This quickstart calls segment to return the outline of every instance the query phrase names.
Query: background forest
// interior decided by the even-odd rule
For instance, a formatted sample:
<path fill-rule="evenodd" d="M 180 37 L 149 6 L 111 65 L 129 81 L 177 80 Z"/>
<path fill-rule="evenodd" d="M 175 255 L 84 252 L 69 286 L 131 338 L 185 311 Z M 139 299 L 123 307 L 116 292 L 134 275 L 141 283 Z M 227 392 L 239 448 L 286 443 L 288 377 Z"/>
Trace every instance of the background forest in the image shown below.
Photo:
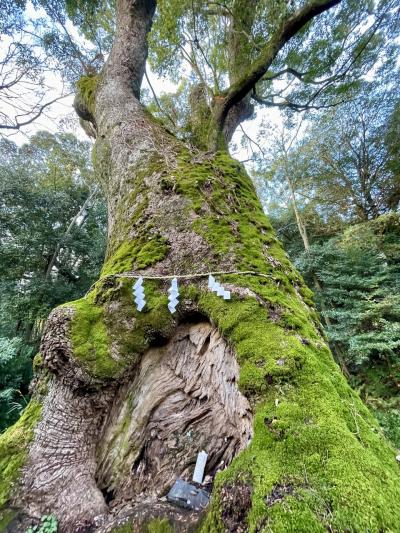
<path fill-rule="evenodd" d="M 269 101 L 265 112 L 253 114 L 231 141 L 231 152 L 246 164 L 265 208 L 288 254 L 312 289 L 333 352 L 343 372 L 378 418 L 384 431 L 396 446 L 400 447 L 400 191 L 400 102 L 398 88 L 397 43 L 391 21 L 384 27 L 384 19 L 377 16 L 377 27 L 371 22 L 352 54 L 352 76 L 341 84 L 348 72 L 345 61 L 323 90 L 323 100 L 314 88 L 316 84 L 296 85 L 299 76 L 282 78 L 272 92 L 272 82 L 266 83 L 264 96 L 255 95 L 255 99 Z M 90 143 L 79 139 L 74 133 L 37 131 L 26 141 L 17 143 L 5 135 L 0 143 L 0 432 L 15 421 L 28 401 L 33 359 L 38 350 L 43 324 L 51 309 L 60 303 L 80 297 L 98 276 L 105 252 L 106 232 L 106 203 L 95 183 L 90 158 Z M 166 93 L 156 82 L 143 91 L 143 99 L 153 113 L 170 129 L 182 137 L 189 131 L 191 94 L 184 76 L 174 80 L 174 91 Z M 334 63 L 340 51 L 331 48 L 332 57 L 325 57 L 327 47 L 322 36 L 313 50 L 291 48 L 291 64 L 302 64 L 307 54 L 307 75 L 310 81 L 320 62 Z M 156 75 L 173 77 L 176 67 L 164 48 L 153 44 L 149 63 Z M 58 39 L 54 29 L 49 29 L 44 48 L 61 62 L 69 40 Z M 154 28 L 159 43 L 172 38 L 177 30 L 172 24 Z M 213 71 L 198 51 L 193 53 L 206 77 Z M 289 89 L 307 104 L 290 104 L 287 95 Z M 342 44 L 344 28 L 337 26 L 335 36 L 338 48 Z M 213 56 L 218 67 L 223 70 L 222 57 Z M 74 64 L 70 62 L 69 78 L 74 81 Z M 2 31 L 11 35 L 4 16 Z M 354 41 L 357 31 L 345 29 Z M 253 120 L 260 126 L 254 135 Z M 32 58 L 20 56 L 29 63 Z"/>

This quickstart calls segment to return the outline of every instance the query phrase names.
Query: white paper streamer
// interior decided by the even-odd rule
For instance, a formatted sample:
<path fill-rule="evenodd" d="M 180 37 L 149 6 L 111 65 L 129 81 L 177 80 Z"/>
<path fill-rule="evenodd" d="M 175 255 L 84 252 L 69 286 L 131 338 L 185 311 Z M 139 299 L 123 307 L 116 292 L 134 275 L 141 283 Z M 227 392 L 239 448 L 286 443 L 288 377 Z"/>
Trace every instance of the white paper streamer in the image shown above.
<path fill-rule="evenodd" d="M 208 287 L 211 291 L 216 293 L 217 295 L 218 296 L 223 297 L 224 300 L 230 300 L 231 296 L 229 291 L 228 291 L 217 281 L 215 279 L 212 275 L 209 275 L 208 282 Z"/>
<path fill-rule="evenodd" d="M 142 311 L 146 304 L 145 296 L 144 292 L 143 283 L 143 278 L 141 277 L 140 276 L 133 286 L 133 289 L 134 299 L 138 312 Z"/>
<path fill-rule="evenodd" d="M 168 308 L 172 315 L 176 312 L 176 306 L 177 306 L 179 302 L 178 298 L 179 294 L 177 279 L 178 278 L 173 278 L 171 283 L 171 287 L 167 290 L 169 294 L 168 301 L 169 299 Z"/>

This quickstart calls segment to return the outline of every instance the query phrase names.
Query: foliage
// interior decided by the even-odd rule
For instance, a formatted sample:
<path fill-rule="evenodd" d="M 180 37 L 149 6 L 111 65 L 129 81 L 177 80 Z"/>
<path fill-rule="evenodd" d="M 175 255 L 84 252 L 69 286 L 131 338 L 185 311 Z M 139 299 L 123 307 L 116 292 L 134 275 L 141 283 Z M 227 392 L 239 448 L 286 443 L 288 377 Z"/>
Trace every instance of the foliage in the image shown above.
<path fill-rule="evenodd" d="M 5 1 L 1 2 L 0 17 L 0 32 L 3 45 L 0 54 L 2 68 L 0 74 L 0 97 L 2 104 L 0 115 L 0 132 L 6 132 L 27 127 L 43 115 L 56 101 L 69 95 L 75 83 L 81 74 L 92 75 L 98 71 L 104 63 L 105 55 L 109 52 L 114 31 L 114 0 L 83 1 L 77 0 L 33 0 L 29 2 L 19 0 L 14 2 Z"/>
<path fill-rule="evenodd" d="M 43 515 L 40 520 L 40 524 L 29 527 L 26 531 L 26 533 L 56 533 L 58 529 L 57 520 L 54 515 Z"/>
<path fill-rule="evenodd" d="M 291 128 L 285 138 L 278 136 L 268 155 L 258 168 L 256 179 L 262 197 L 265 201 L 279 235 L 291 250 L 294 246 L 299 251 L 293 231 L 294 225 L 293 201 L 288 184 L 288 178 L 292 182 L 297 204 L 311 241 L 319 242 L 344 230 L 347 225 L 372 219 L 391 210 L 396 210 L 399 204 L 400 176 L 397 166 L 398 150 L 396 140 L 398 95 L 395 89 L 384 90 L 378 82 L 372 82 L 364 86 L 355 100 L 334 109 L 317 114 L 309 122 L 300 139 L 295 140 L 297 123 Z M 293 143 L 288 151 L 285 144 Z"/>
<path fill-rule="evenodd" d="M 400 407 L 399 403 L 394 407 L 391 405 L 384 405 L 380 408 L 375 408 L 374 412 L 384 432 L 388 439 L 390 439 L 397 448 L 400 448 Z"/>
<path fill-rule="evenodd" d="M 398 450 L 400 447 L 400 399 L 398 393 L 398 386 L 391 378 L 386 365 L 377 364 L 362 368 L 352 376 L 352 384 L 358 389 L 364 400 L 374 413 L 378 420 L 387 438 L 391 440 Z"/>
<path fill-rule="evenodd" d="M 347 229 L 341 237 L 332 239 L 320 245 L 314 245 L 309 253 L 305 253 L 295 261 L 310 283 L 309 272 L 315 273 L 321 282 L 324 300 L 327 310 L 323 311 L 331 320 L 332 325 L 325 327 L 331 342 L 340 344 L 347 354 L 347 363 L 355 367 L 375 360 L 388 361 L 395 365 L 400 349 L 400 287 L 399 248 L 394 244 L 400 238 L 400 219 L 397 214 L 383 216 L 370 223 L 366 223 Z M 400 378 L 400 365 L 397 370 Z M 316 298 L 321 296 L 317 291 Z"/>
<path fill-rule="evenodd" d="M 295 235 L 295 222 L 291 233 L 285 232 L 291 255 L 309 285 L 314 287 L 317 306 L 325 320 L 325 329 L 334 352 L 340 355 L 351 374 L 350 380 L 376 415 L 385 433 L 396 446 L 400 448 L 400 435 L 398 430 L 400 417 L 400 402 L 398 398 L 398 390 L 400 382 L 400 308 L 399 287 L 400 281 L 399 258 L 399 241 L 400 219 L 398 213 L 388 213 L 368 222 L 350 226 L 335 237 L 322 238 L 323 228 L 318 238 L 311 235 L 314 242 L 308 252 L 302 250 L 298 235 Z M 283 229 L 283 218 L 277 220 Z M 319 281 L 319 285 L 315 287 L 315 276 Z"/>
<path fill-rule="evenodd" d="M 308 158 L 305 162 L 307 166 L 304 170 L 317 197 L 323 198 L 324 210 L 328 215 L 334 211 L 347 220 L 359 221 L 371 219 L 391 209 L 396 209 L 399 201 L 399 174 L 394 172 L 390 164 L 392 159 L 389 146 L 383 140 L 388 132 L 388 120 L 394 109 L 393 101 L 378 92 L 374 96 L 350 103 L 320 118 L 310 133 L 310 138 L 305 140 L 304 149 Z M 387 101 L 382 105 L 382 97 Z"/>
<path fill-rule="evenodd" d="M 235 78 L 234 72 L 241 63 L 253 61 L 258 57 L 259 51 L 267 43 L 268 39 L 285 18 L 304 6 L 306 2 L 297 0 L 289 3 L 261 1 L 253 4 L 236 0 L 230 0 L 221 4 L 212 4 L 200 2 L 167 0 L 158 2 L 158 11 L 152 32 L 150 47 L 150 58 L 152 67 L 160 73 L 176 79 L 182 76 L 186 64 L 192 62 L 192 66 L 200 67 L 203 78 L 213 90 L 222 91 L 226 86 L 228 76 Z M 376 60 L 377 42 L 370 48 L 374 49 L 361 59 L 356 55 L 372 38 L 369 32 L 361 33 L 361 28 L 367 17 L 373 16 L 374 20 L 388 15 L 393 6 L 389 1 L 377 2 L 373 10 L 370 5 L 360 6 L 357 2 L 348 1 L 339 6 L 336 10 L 321 17 L 309 28 L 310 38 L 305 41 L 303 31 L 276 61 L 276 72 L 290 67 L 303 73 L 306 80 L 318 79 L 325 72 L 332 73 L 353 59 L 359 71 Z M 235 48 L 238 55 L 234 56 L 230 54 L 229 46 L 239 44 L 231 42 L 235 37 L 245 49 Z M 232 36 L 232 30 L 238 30 L 241 23 L 243 35 Z M 376 41 L 384 39 L 385 33 L 390 32 L 387 27 L 385 32 L 378 33 L 379 37 L 375 36 Z M 268 88 L 272 88 L 272 81 L 267 81 L 269 75 L 262 81 Z M 347 40 L 345 51 L 342 45 Z M 187 51 L 181 49 L 186 45 Z M 381 19 L 380 28 L 384 25 Z M 368 26 L 372 26 L 371 19 Z"/>
<path fill-rule="evenodd" d="M 98 45 L 98 52 L 109 51 L 114 33 L 114 27 L 115 23 L 114 18 L 115 0 L 66 0 L 61 3 L 61 7 L 65 9 L 65 12 L 75 26 L 79 28 L 85 38 Z M 43 2 L 45 6 L 47 2 Z"/>
<path fill-rule="evenodd" d="M 42 132 L 33 137 L 29 143 L 19 147 L 10 141 L 2 140 L 0 144 L 1 211 L 0 220 L 0 252 L 2 259 L 0 269 L 0 348 L 0 431 L 17 418 L 21 408 L 25 406 L 32 367 L 31 360 L 37 349 L 44 321 L 52 308 L 65 300 L 80 296 L 94 280 L 99 270 L 103 256 L 105 232 L 105 207 L 99 195 L 89 203 L 68 232 L 69 226 L 81 209 L 94 187 L 91 166 L 88 160 L 88 146 L 69 134 L 50 135 Z"/>
<path fill-rule="evenodd" d="M 16 337 L 9 339 L 5 337 L 0 337 L 0 432 L 8 426 L 19 416 L 21 411 L 27 405 L 27 387 L 32 376 L 32 359 L 31 359 L 33 348 L 27 345 L 23 345 L 21 337 Z"/>
<path fill-rule="evenodd" d="M 166 0 L 159 1 L 155 20 L 150 37 L 149 61 L 153 71 L 177 83 L 189 75 L 189 88 L 183 91 L 181 85 L 175 95 L 164 95 L 159 99 L 160 107 L 153 110 L 165 120 L 166 125 L 171 129 L 171 108 L 189 119 L 196 115 L 199 98 L 191 99 L 191 93 L 201 87 L 209 104 L 222 96 L 245 76 L 249 65 L 262 63 L 263 53 L 268 50 L 281 24 L 310 2 L 303 1 L 281 2 L 231 0 L 222 3 L 212 2 Z M 269 71 L 255 84 L 249 97 L 252 106 L 285 109 L 290 112 L 326 108 L 350 99 L 364 76 L 380 69 L 379 65 L 383 63 L 389 68 L 396 69 L 396 44 L 395 3 L 387 0 L 363 3 L 348 0 L 314 20 L 295 36 L 274 59 Z M 249 112 L 244 118 L 250 118 L 252 107 Z M 174 117 L 175 124 L 180 121 Z"/>
<path fill-rule="evenodd" d="M 344 369 L 350 372 L 350 380 L 377 416 L 386 435 L 399 447 L 400 443 L 397 427 L 400 405 L 397 399 L 400 380 L 399 356 L 400 352 L 399 245 L 399 216 L 396 211 L 399 201 L 398 107 L 399 98 L 390 62 L 379 67 L 380 76 L 362 84 L 354 100 L 336 108 L 320 113 L 303 123 L 286 121 L 290 129 L 279 137 L 256 177 L 256 182 L 271 215 L 272 221 L 290 256 L 315 292 L 317 306 L 324 320 L 324 326 L 334 352 Z M 296 207 L 311 246 L 306 250 L 295 214 Z"/>

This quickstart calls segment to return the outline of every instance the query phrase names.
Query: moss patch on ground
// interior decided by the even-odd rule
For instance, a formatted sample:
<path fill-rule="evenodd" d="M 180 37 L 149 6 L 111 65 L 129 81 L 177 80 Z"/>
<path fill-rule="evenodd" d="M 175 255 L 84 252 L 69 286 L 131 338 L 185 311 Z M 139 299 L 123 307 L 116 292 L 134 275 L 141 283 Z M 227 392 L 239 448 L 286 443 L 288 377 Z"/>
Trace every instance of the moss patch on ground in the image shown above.
<path fill-rule="evenodd" d="M 27 407 L 26 407 L 18 421 L 0 436 L 0 510 L 9 499 L 14 486 L 18 479 L 21 469 L 24 465 L 27 457 L 28 446 L 33 437 L 33 430 L 40 418 L 41 414 L 41 404 L 32 399 Z"/>

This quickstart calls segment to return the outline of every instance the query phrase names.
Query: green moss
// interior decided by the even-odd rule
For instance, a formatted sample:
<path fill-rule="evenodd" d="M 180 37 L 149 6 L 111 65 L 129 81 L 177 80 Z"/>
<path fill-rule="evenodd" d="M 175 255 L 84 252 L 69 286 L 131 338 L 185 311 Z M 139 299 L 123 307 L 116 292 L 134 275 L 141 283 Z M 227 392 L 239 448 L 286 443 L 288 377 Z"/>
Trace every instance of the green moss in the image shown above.
<path fill-rule="evenodd" d="M 144 529 L 144 533 L 173 533 L 174 529 L 171 525 L 168 519 L 153 519 L 148 523 Z"/>
<path fill-rule="evenodd" d="M 118 372 L 120 365 L 119 361 L 115 360 L 111 355 L 109 347 L 110 343 L 104 321 L 104 311 L 102 307 L 95 305 L 85 298 L 65 305 L 74 309 L 75 313 L 71 323 L 71 338 L 74 356 L 79 360 L 86 371 L 93 376 L 99 378 L 105 378 Z"/>
<path fill-rule="evenodd" d="M 21 468 L 24 466 L 26 459 L 28 446 L 33 436 L 33 430 L 40 418 L 41 414 L 41 404 L 32 399 L 27 407 L 26 407 L 18 421 L 0 436 L 0 510 L 9 499 L 13 488 L 18 479 Z"/>
<path fill-rule="evenodd" d="M 36 374 L 36 378 L 35 393 L 40 396 L 43 397 L 48 393 L 49 387 L 49 383 L 51 379 L 51 376 L 50 371 L 44 368 L 41 368 L 40 372 L 35 370 Z"/>
<path fill-rule="evenodd" d="M 251 503 L 246 516 L 249 531 L 298 532 L 324 531 L 377 533 L 400 530 L 400 512 L 397 506 L 400 495 L 398 466 L 395 460 L 395 452 L 384 439 L 375 420 L 346 382 L 333 360 L 320 332 L 311 292 L 291 265 L 262 210 L 253 186 L 242 166 L 223 153 L 193 161 L 190 152 L 182 151 L 178 166 L 165 175 L 159 188 L 167 194 L 172 190 L 185 197 L 189 210 L 200 216 L 192 218 L 192 228 L 208 242 L 213 253 L 207 259 L 211 268 L 228 257 L 238 270 L 254 270 L 267 276 L 235 275 L 221 276 L 221 281 L 249 290 L 254 296 L 239 297 L 234 294 L 232 300 L 227 302 L 208 292 L 200 291 L 196 285 L 182 287 L 182 297 L 197 302 L 201 311 L 215 324 L 234 348 L 240 367 L 239 387 L 254 405 L 254 436 L 248 448 L 238 455 L 230 466 L 217 476 L 211 507 L 202 528 L 204 532 L 226 530 L 226 507 L 224 487 L 231 487 L 244 482 L 251 485 Z M 149 295 L 149 307 L 136 318 L 134 330 L 143 350 L 160 331 L 167 339 L 171 326 L 171 318 L 167 316 L 165 295 L 156 288 L 161 284 L 145 282 Z M 140 241 L 120 244 L 105 266 L 103 274 L 127 271 L 138 266 L 138 257 L 141 251 L 151 264 L 163 258 L 167 250 L 155 242 Z M 146 239 L 154 230 L 144 225 Z"/>
<path fill-rule="evenodd" d="M 81 76 L 76 84 L 77 88 L 79 94 L 86 106 L 89 112 L 94 116 L 95 104 L 95 97 L 98 83 L 99 79 L 98 75 L 88 75 L 86 76 Z"/>
<path fill-rule="evenodd" d="M 132 367 L 138 361 L 139 357 L 151 344 L 155 338 L 170 336 L 174 322 L 172 317 L 167 308 L 167 295 L 162 291 L 157 290 L 155 283 L 146 283 L 146 297 L 147 303 L 145 312 L 138 313 L 133 301 L 132 288 L 133 281 L 121 278 L 108 286 L 106 281 L 99 281 L 95 288 L 83 299 L 67 303 L 62 306 L 74 309 L 70 330 L 73 354 L 76 359 L 90 376 L 100 380 L 107 380 L 116 378 L 122 375 L 125 370 Z"/>
<path fill-rule="evenodd" d="M 143 269 L 162 260 L 166 255 L 168 248 L 166 240 L 162 236 L 158 236 L 152 239 L 148 242 L 141 246 L 135 258 L 135 264 L 137 269 Z"/>
<path fill-rule="evenodd" d="M 194 165 L 188 152 L 181 152 L 178 168 L 174 174 L 176 183 L 175 190 L 191 200 L 193 210 L 202 216 L 194 221 L 193 228 L 209 242 L 214 253 L 221 257 L 229 254 L 233 256 L 238 269 L 250 269 L 265 273 L 281 273 L 284 280 L 289 277 L 291 284 L 297 283 L 303 285 L 301 277 L 292 267 L 285 253 L 273 233 L 272 227 L 264 215 L 253 185 L 243 166 L 223 151 L 214 156 Z"/>
<path fill-rule="evenodd" d="M 123 242 L 118 248 L 116 252 L 108 259 L 104 265 L 101 273 L 101 277 L 118 273 L 127 272 L 133 270 L 133 259 L 135 255 L 136 249 L 135 243 L 131 242 Z"/>
<path fill-rule="evenodd" d="M 151 162 L 143 171 L 133 173 L 129 193 L 119 204 L 112 239 L 108 244 L 107 258 L 100 276 L 126 272 L 139 269 L 143 269 L 163 259 L 167 254 L 169 247 L 167 240 L 154 228 L 154 224 L 146 219 L 146 210 L 149 204 L 148 191 L 145 181 L 147 176 L 158 170 L 160 162 L 156 160 Z M 104 169 L 107 165 L 107 154 L 102 154 L 105 156 L 96 155 L 96 165 Z"/>
<path fill-rule="evenodd" d="M 252 503 L 247 518 L 249 531 L 298 532 L 323 531 L 330 530 L 340 532 L 375 532 L 400 530 L 400 511 L 396 503 L 400 497 L 399 474 L 394 451 L 384 439 L 376 422 L 358 396 L 349 386 L 304 312 L 293 330 L 283 329 L 282 325 L 268 321 L 268 312 L 254 299 L 250 298 L 240 301 L 225 302 L 210 294 L 202 294 L 199 299 L 200 307 L 217 325 L 227 339 L 234 345 L 240 366 L 240 388 L 255 404 L 254 436 L 248 448 L 237 457 L 227 470 L 218 475 L 212 508 L 201 531 L 224 531 L 222 513 L 225 504 L 221 497 L 223 487 L 250 478 L 252 487 Z M 297 330 L 306 336 L 306 345 Z M 256 293 L 262 294 L 263 286 Z"/>
<path fill-rule="evenodd" d="M 0 510 L 0 533 L 4 532 L 9 525 L 15 517 L 16 516 L 16 512 L 11 510 Z"/>
<path fill-rule="evenodd" d="M 101 276 L 104 276 L 113 274 L 126 272 L 138 269 L 143 269 L 156 263 L 164 258 L 168 250 L 168 245 L 166 240 L 160 234 L 150 238 L 147 242 L 143 242 L 143 239 L 138 239 L 137 241 L 123 242 L 116 251 L 106 262 L 102 270 Z"/>
<path fill-rule="evenodd" d="M 36 373 L 43 365 L 43 358 L 40 352 L 36 354 L 33 360 L 33 369 Z"/>
<path fill-rule="evenodd" d="M 226 530 L 224 488 L 243 483 L 251 484 L 251 504 L 246 515 L 249 531 L 298 532 L 324 531 L 377 533 L 400 530 L 400 512 L 396 503 L 400 500 L 399 475 L 394 451 L 383 438 L 375 420 L 346 382 L 322 338 L 310 291 L 293 268 L 262 211 L 253 186 L 242 166 L 224 154 L 209 155 L 194 163 L 189 152 L 182 151 L 177 168 L 170 169 L 159 189 L 168 194 L 172 189 L 186 198 L 188 211 L 201 216 L 190 218 L 193 230 L 203 236 L 212 250 L 203 269 L 221 264 L 226 258 L 239 270 L 254 270 L 267 276 L 237 275 L 220 276 L 221 281 L 247 290 L 240 299 L 235 293 L 229 303 L 206 291 L 200 291 L 197 285 L 181 286 L 182 297 L 197 302 L 200 309 L 218 328 L 234 348 L 240 367 L 239 388 L 251 400 L 254 410 L 254 436 L 248 448 L 239 454 L 228 468 L 217 476 L 211 507 L 202 528 L 204 532 Z M 161 282 L 146 282 L 146 310 L 136 314 L 131 293 L 132 281 L 103 278 L 87 298 L 72 304 L 76 312 L 71 329 L 74 354 L 91 374 L 102 379 L 109 379 L 119 376 L 138 361 L 141 353 L 156 339 L 170 337 L 175 322 L 168 312 L 166 294 Z M 167 244 L 159 234 L 155 234 L 152 223 L 141 218 L 146 202 L 143 180 L 139 177 L 134 190 L 137 210 L 125 220 L 121 214 L 121 236 L 128 234 L 123 224 L 143 228 L 139 239 L 130 241 L 118 236 L 110 246 L 109 257 L 102 272 L 103 276 L 150 266 L 164 258 L 168 250 Z M 118 345 L 118 360 L 111 356 L 110 345 Z"/>

